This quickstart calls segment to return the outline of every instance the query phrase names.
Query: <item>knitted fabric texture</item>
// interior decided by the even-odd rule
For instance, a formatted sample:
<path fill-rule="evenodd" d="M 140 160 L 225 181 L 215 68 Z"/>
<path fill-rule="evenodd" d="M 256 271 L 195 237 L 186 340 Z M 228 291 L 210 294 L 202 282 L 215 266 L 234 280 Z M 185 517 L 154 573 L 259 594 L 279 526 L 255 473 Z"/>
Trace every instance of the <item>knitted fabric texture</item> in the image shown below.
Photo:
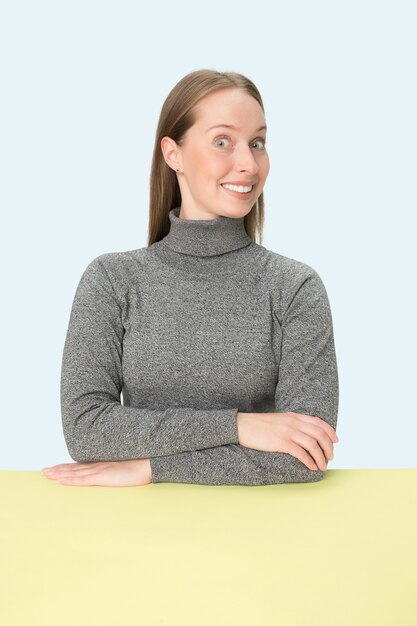
<path fill-rule="evenodd" d="M 218 217 L 208 221 L 179 219 L 179 206 L 169 211 L 170 231 L 163 239 L 145 248 L 100 254 L 84 270 L 75 293 L 63 350 L 61 374 L 61 412 L 64 435 L 70 456 L 77 462 L 90 462 L 150 458 L 153 482 L 198 483 L 212 485 L 261 485 L 291 482 L 312 482 L 322 479 L 325 472 L 312 470 L 288 453 L 261 451 L 239 445 L 236 412 L 295 412 L 318 416 L 336 429 L 339 397 L 338 376 L 331 311 L 326 289 L 318 273 L 309 265 L 269 250 L 249 239 L 242 218 Z"/>

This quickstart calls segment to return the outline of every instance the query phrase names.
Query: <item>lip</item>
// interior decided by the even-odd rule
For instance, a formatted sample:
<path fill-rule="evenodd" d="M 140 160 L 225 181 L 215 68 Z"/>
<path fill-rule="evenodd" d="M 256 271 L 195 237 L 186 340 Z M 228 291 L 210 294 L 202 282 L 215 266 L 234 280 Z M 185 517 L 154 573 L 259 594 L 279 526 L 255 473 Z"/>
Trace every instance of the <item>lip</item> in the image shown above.
<path fill-rule="evenodd" d="M 225 192 L 226 193 L 235 197 L 241 200 L 245 200 L 251 197 L 252 197 L 254 190 L 254 185 L 252 188 L 249 192 L 242 193 L 229 189 L 226 188 L 221 185 L 220 185 Z"/>
<path fill-rule="evenodd" d="M 227 184 L 239 186 L 253 186 L 256 184 L 253 182 L 245 182 L 239 181 L 241 182 L 235 181 L 225 181 L 220 185 Z"/>

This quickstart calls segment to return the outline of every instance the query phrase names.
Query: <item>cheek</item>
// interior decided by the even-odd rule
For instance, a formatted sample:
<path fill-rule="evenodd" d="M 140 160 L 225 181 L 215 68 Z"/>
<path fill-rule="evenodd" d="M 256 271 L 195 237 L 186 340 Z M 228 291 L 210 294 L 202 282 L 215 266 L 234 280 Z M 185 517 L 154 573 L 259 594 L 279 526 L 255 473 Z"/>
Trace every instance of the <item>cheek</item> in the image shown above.
<path fill-rule="evenodd" d="M 206 183 L 212 187 L 220 184 L 219 181 L 224 179 L 224 178 L 230 171 L 230 164 L 229 160 L 225 154 L 215 154 L 208 152 L 201 156 L 198 166 L 200 169 L 200 173 L 204 173 L 203 175 Z M 200 179 L 202 178 L 200 174 Z"/>
<path fill-rule="evenodd" d="M 194 176 L 194 180 L 198 180 L 208 182 L 212 181 L 213 177 L 221 177 L 223 167 L 224 159 L 219 159 L 216 155 L 210 154 L 210 152 L 203 151 L 201 152 L 196 152 L 193 156 L 192 162 L 190 163 L 192 172 Z"/>
<path fill-rule="evenodd" d="M 204 150 L 195 150 L 192 155 L 187 161 L 187 172 L 188 183 L 190 187 L 196 194 L 203 190 L 206 194 L 209 189 L 214 193 L 219 187 L 220 183 L 230 171 L 231 166 L 230 157 L 226 152 L 216 152 L 210 149 Z"/>
<path fill-rule="evenodd" d="M 262 165 L 262 173 L 265 178 L 268 174 L 270 169 L 270 163 L 268 155 L 267 154 Z"/>

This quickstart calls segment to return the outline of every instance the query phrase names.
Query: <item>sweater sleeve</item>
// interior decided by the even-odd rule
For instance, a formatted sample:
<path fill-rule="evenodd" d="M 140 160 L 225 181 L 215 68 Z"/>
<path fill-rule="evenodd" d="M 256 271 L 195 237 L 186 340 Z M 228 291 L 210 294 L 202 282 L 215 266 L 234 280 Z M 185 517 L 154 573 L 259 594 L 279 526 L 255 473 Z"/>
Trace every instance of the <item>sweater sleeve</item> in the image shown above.
<path fill-rule="evenodd" d="M 339 397 L 338 375 L 331 310 L 325 286 L 316 271 L 310 268 L 309 275 L 301 280 L 284 314 L 273 312 L 282 330 L 282 338 L 278 380 L 275 393 L 275 412 L 294 412 L 318 416 L 336 429 Z M 287 453 L 261 451 L 233 444 L 174 455 L 151 457 L 152 482 L 180 482 L 216 485 L 261 485 L 298 482 L 314 482 L 322 479 L 325 472 L 318 470 L 311 470 L 298 459 Z"/>
<path fill-rule="evenodd" d="M 199 410 L 192 408 L 168 408 L 164 410 L 153 410 L 122 405 L 120 400 L 123 383 L 122 368 L 123 334 L 124 334 L 122 306 L 99 256 L 87 266 L 80 280 L 74 298 L 64 345 L 61 369 L 61 413 L 64 436 L 70 456 L 77 462 L 124 460 L 140 458 L 149 458 L 156 455 L 173 455 L 238 442 L 237 417 L 238 408 Z"/>

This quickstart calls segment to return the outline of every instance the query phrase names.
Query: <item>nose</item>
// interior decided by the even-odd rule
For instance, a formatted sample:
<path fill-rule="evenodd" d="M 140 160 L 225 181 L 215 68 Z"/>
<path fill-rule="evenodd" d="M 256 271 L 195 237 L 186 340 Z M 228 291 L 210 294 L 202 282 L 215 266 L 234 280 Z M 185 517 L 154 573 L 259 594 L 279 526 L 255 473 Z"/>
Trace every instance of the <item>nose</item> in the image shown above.
<path fill-rule="evenodd" d="M 238 149 L 235 154 L 235 170 L 240 172 L 244 171 L 248 172 L 252 174 L 258 172 L 259 166 L 254 156 L 250 147 L 246 146 L 247 147 L 241 147 L 239 151 Z"/>

